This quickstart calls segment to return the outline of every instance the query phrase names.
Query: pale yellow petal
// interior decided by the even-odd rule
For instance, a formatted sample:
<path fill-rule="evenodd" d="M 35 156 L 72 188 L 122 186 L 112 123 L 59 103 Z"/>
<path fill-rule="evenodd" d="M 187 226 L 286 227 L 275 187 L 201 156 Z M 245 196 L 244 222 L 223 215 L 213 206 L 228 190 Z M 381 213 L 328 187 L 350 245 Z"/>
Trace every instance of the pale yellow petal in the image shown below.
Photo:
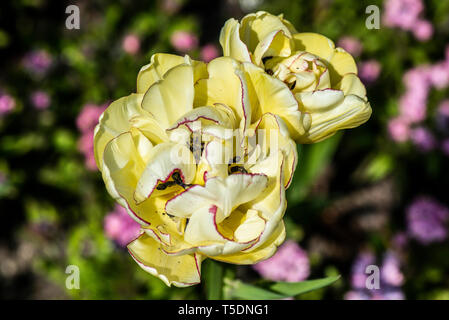
<path fill-rule="evenodd" d="M 164 79 L 152 85 L 147 91 L 142 101 L 142 108 L 151 113 L 153 117 L 157 120 L 162 128 L 168 128 L 179 118 L 188 111 L 192 110 L 193 106 L 194 91 L 193 86 L 194 82 L 193 67 L 187 64 L 183 64 L 169 70 L 165 75 Z"/>
<path fill-rule="evenodd" d="M 170 54 L 160 53 L 156 53 L 151 58 L 151 62 L 140 69 L 137 79 L 137 93 L 143 94 L 147 91 L 150 86 L 159 81 L 163 79 L 165 73 L 172 68 L 181 64 L 185 63 L 184 57 Z"/>
<path fill-rule="evenodd" d="M 287 86 L 281 81 L 272 77 L 265 73 L 263 69 L 259 68 L 252 64 L 244 63 L 245 73 L 251 84 L 251 88 L 255 90 L 258 102 L 258 106 L 260 114 L 271 113 L 278 115 L 285 121 L 292 137 L 295 137 L 305 132 L 304 126 L 301 120 L 301 114 L 298 109 L 298 104 L 295 98 Z"/>
<path fill-rule="evenodd" d="M 357 75 L 357 67 L 353 57 L 347 52 L 341 48 L 336 48 L 334 54 L 329 62 L 329 67 L 331 82 L 333 85 L 339 82 L 345 74 L 352 73 Z"/>
<path fill-rule="evenodd" d="M 282 30 L 287 37 L 292 37 L 288 26 L 285 25 L 280 18 L 269 13 L 261 11 L 254 14 L 249 14 L 244 17 L 241 22 L 240 33 L 240 39 L 245 43 L 248 48 L 250 52 L 254 52 L 258 44 L 266 38 L 271 32 L 275 31 Z"/>
<path fill-rule="evenodd" d="M 197 254 L 190 254 L 178 256 L 168 255 L 162 250 L 163 246 L 152 238 L 143 233 L 139 238 L 130 243 L 128 246 L 129 253 L 142 269 L 155 276 L 161 279 L 165 284 L 169 286 L 173 285 L 179 287 L 185 287 L 197 284 L 201 281 L 201 264 L 203 257 Z"/>
<path fill-rule="evenodd" d="M 350 94 L 359 96 L 360 97 L 365 99 L 366 97 L 366 91 L 365 87 L 361 81 L 357 76 L 356 74 L 352 73 L 348 73 L 343 76 L 343 77 L 341 81 L 334 87 L 338 90 L 339 90 L 343 91 L 345 95 L 350 95 Z"/>
<path fill-rule="evenodd" d="M 152 149 L 135 189 L 134 198 L 138 204 L 144 201 L 151 196 L 164 195 L 162 194 L 170 193 L 172 187 L 161 190 L 156 189 L 160 183 L 165 183 L 172 178 L 173 173 L 177 171 L 179 174 L 184 184 L 189 184 L 194 179 L 196 166 L 195 160 L 189 149 L 185 146 L 168 142 L 166 143 L 158 144 Z"/>
<path fill-rule="evenodd" d="M 205 79 L 199 80 L 195 86 L 195 100 L 194 104 L 196 107 L 201 106 L 211 106 L 215 104 L 223 104 L 231 108 L 235 113 L 237 117 L 237 121 L 242 122 L 244 127 L 248 127 L 251 117 L 251 109 L 248 94 L 248 87 L 240 64 L 234 59 L 227 57 L 221 57 L 211 61 L 208 66 L 209 79 Z"/>
<path fill-rule="evenodd" d="M 301 51 L 305 51 L 313 54 L 319 57 L 323 60 L 328 63 L 333 56 L 335 47 L 334 43 L 329 39 L 321 34 L 313 33 L 298 33 L 293 35 L 295 45 L 295 49 Z"/>
<path fill-rule="evenodd" d="M 239 28 L 240 30 L 240 25 L 237 20 L 232 18 L 227 20 L 221 31 L 219 40 L 223 50 L 223 55 L 231 57 L 239 61 L 244 61 L 251 62 L 251 57 L 247 47 L 240 39 L 240 35 Z"/>

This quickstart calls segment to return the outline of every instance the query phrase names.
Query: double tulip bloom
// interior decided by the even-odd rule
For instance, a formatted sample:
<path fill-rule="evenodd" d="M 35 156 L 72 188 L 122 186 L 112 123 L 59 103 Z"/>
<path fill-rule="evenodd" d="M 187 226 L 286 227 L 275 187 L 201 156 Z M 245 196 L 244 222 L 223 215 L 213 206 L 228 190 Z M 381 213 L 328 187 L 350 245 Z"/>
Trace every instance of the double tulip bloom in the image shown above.
<path fill-rule="evenodd" d="M 368 119 L 371 111 L 353 61 L 349 54 L 333 47 L 331 41 L 318 35 L 296 33 L 289 22 L 265 12 L 244 17 L 241 24 L 232 19 L 225 24 L 220 37 L 225 56 L 212 60 L 208 64 L 185 57 L 167 54 L 154 54 L 150 63 L 142 68 L 137 77 L 137 92 L 112 103 L 101 116 L 94 136 L 95 158 L 109 193 L 141 226 L 140 236 L 127 245 L 130 254 L 143 269 L 158 277 L 168 285 L 189 286 L 200 282 L 201 262 L 207 258 L 234 264 L 253 264 L 272 256 L 285 237 L 283 218 L 286 207 L 285 191 L 291 181 L 297 162 L 296 142 L 307 143 L 319 141 L 341 129 L 357 126 Z"/>
<path fill-rule="evenodd" d="M 229 56 L 241 61 L 247 61 L 263 69 L 269 74 L 283 82 L 289 87 L 297 102 L 298 117 L 295 126 L 291 131 L 291 135 L 298 143 L 315 143 L 331 136 L 339 130 L 356 127 L 367 121 L 371 114 L 371 108 L 367 99 L 365 87 L 357 76 L 357 67 L 353 57 L 342 48 L 336 48 L 331 40 L 322 35 L 314 33 L 298 33 L 291 23 L 281 16 L 275 16 L 265 12 L 258 12 L 244 17 L 240 23 L 234 19 L 229 19 L 225 24 L 220 35 L 220 41 L 225 56 Z"/>

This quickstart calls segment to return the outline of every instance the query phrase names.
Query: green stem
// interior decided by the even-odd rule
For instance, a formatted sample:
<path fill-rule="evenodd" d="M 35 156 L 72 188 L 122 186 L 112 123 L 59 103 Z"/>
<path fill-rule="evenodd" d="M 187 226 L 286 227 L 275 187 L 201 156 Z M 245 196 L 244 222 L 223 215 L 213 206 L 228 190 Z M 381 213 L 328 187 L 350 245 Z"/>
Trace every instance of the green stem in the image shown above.
<path fill-rule="evenodd" d="M 208 300 L 219 300 L 223 298 L 223 269 L 224 271 L 223 264 L 210 259 L 203 262 L 203 281 L 205 286 L 206 292 L 206 296 Z"/>

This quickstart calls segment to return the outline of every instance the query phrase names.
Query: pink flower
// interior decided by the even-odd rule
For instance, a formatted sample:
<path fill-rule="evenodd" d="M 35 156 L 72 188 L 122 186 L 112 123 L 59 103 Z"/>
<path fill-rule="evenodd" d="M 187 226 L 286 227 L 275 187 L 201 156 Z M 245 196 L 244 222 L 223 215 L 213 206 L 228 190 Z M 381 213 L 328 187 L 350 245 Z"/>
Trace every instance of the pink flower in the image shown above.
<path fill-rule="evenodd" d="M 397 27 L 401 28 L 405 30 L 410 30 L 417 21 L 419 16 L 424 8 L 423 4 L 421 0 L 388 0 L 385 2 L 383 20 L 385 24 L 390 27 Z"/>
<path fill-rule="evenodd" d="M 431 84 L 429 79 L 431 71 L 431 66 L 419 66 L 421 67 L 414 68 L 406 72 L 403 77 L 403 81 L 407 88 L 408 89 L 414 91 L 418 90 L 423 93 L 423 97 L 427 98 L 427 94 Z"/>
<path fill-rule="evenodd" d="M 11 96 L 7 94 L 1 94 L 0 92 L 0 116 L 3 115 L 5 115 L 9 113 L 15 108 L 16 104 L 15 99 Z"/>
<path fill-rule="evenodd" d="M 122 247 L 126 247 L 127 244 L 139 236 L 140 230 L 140 226 L 137 222 L 132 219 L 123 207 L 116 205 L 113 211 L 107 214 L 104 220 L 104 229 L 107 237 L 115 241 Z"/>
<path fill-rule="evenodd" d="M 188 52 L 194 49 L 198 46 L 198 40 L 197 36 L 192 33 L 185 31 L 177 31 L 172 34 L 171 39 L 171 43 L 175 49 L 181 52 Z"/>
<path fill-rule="evenodd" d="M 426 104 L 427 100 L 414 95 L 418 93 L 413 91 L 407 93 L 400 98 L 399 105 L 400 115 L 406 120 L 411 123 L 421 122 L 426 118 L 427 108 Z"/>
<path fill-rule="evenodd" d="M 137 53 L 139 51 L 140 47 L 140 41 L 138 37 L 136 35 L 132 34 L 127 34 L 123 40 L 122 45 L 123 50 L 127 53 L 133 55 Z"/>
<path fill-rule="evenodd" d="M 310 272 L 309 260 L 305 251 L 299 247 L 296 242 L 289 240 L 284 243 L 278 250 L 274 256 L 266 260 L 253 265 L 254 269 L 261 274 L 264 278 L 275 281 L 283 281 L 296 282 L 305 280 L 309 276 Z"/>
<path fill-rule="evenodd" d="M 48 52 L 44 50 L 37 50 L 29 53 L 25 56 L 23 62 L 23 66 L 30 72 L 37 75 L 42 75 L 47 72 L 52 63 L 52 58 Z"/>
<path fill-rule="evenodd" d="M 436 147 L 436 141 L 434 136 L 433 135 L 427 128 L 423 127 L 418 127 L 414 129 L 410 132 L 410 137 L 412 141 L 421 151 L 426 152 L 430 151 Z"/>
<path fill-rule="evenodd" d="M 98 106 L 93 104 L 86 104 L 78 116 L 76 121 L 78 129 L 80 130 L 82 134 L 78 142 L 78 148 L 80 152 L 84 154 L 85 160 L 85 165 L 89 170 L 93 171 L 97 170 L 97 167 L 94 155 L 94 146 L 93 142 L 95 125 L 96 126 L 102 113 L 106 109 L 107 105 Z"/>
<path fill-rule="evenodd" d="M 441 89 L 448 86 L 449 84 L 449 68 L 447 68 L 446 63 L 447 62 L 442 62 L 435 64 L 430 68 L 429 73 L 429 80 L 433 86 L 439 89 Z"/>
<path fill-rule="evenodd" d="M 103 112 L 106 108 L 106 106 L 105 105 L 99 106 L 92 104 L 86 104 L 78 116 L 76 120 L 76 123 L 79 130 L 83 132 L 84 131 L 92 129 L 93 130 L 98 122 L 99 118 Z"/>
<path fill-rule="evenodd" d="M 433 27 L 431 23 L 425 20 L 418 20 L 413 26 L 412 30 L 415 37 L 420 41 L 426 41 L 430 39 L 433 33 Z"/>
<path fill-rule="evenodd" d="M 36 91 L 32 93 L 31 98 L 32 105 L 37 109 L 45 109 L 49 107 L 51 100 L 49 96 L 46 92 L 42 91 Z"/>
<path fill-rule="evenodd" d="M 358 73 L 360 78 L 365 84 L 369 84 L 375 82 L 379 76 L 381 71 L 381 66 L 379 62 L 375 60 L 370 60 L 363 62 L 359 65 L 359 69 Z"/>
<path fill-rule="evenodd" d="M 201 57 L 201 58 L 204 62 L 208 62 L 214 59 L 219 56 L 219 52 L 216 46 L 212 44 L 207 44 L 202 48 L 200 53 Z"/>
<path fill-rule="evenodd" d="M 388 131 L 390 136 L 394 141 L 399 142 L 404 142 L 408 140 L 409 136 L 409 123 L 402 118 L 401 117 L 397 117 L 390 120 L 388 124 Z"/>
<path fill-rule="evenodd" d="M 342 48 L 352 55 L 356 57 L 360 56 L 360 55 L 362 51 L 363 47 L 360 41 L 356 38 L 350 36 L 346 36 L 341 38 L 338 42 L 338 46 Z"/>

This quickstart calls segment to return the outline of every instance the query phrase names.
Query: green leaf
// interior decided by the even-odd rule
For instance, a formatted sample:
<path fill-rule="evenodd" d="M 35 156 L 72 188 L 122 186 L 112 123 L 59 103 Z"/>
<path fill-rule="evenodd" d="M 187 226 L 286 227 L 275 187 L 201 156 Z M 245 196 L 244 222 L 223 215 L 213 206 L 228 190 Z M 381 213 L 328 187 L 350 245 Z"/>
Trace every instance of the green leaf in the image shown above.
<path fill-rule="evenodd" d="M 271 290 L 290 296 L 294 296 L 305 293 L 322 288 L 328 286 L 337 281 L 340 277 L 340 275 L 336 276 L 333 276 L 321 279 L 310 280 L 299 282 L 277 282 L 271 285 L 270 288 Z"/>
<path fill-rule="evenodd" d="M 330 138 L 318 143 L 309 145 L 298 145 L 299 155 L 298 164 L 294 176 L 292 184 L 289 189 L 287 194 L 289 203 L 294 206 L 306 197 L 309 190 L 313 183 L 323 171 L 323 170 L 330 162 L 335 152 L 340 140 L 342 133 L 339 132 Z"/>
<path fill-rule="evenodd" d="M 220 263 L 210 259 L 209 259 L 204 262 L 203 267 L 203 273 L 206 291 L 206 295 L 208 300 L 218 300 L 222 299 L 223 291 L 223 265 Z"/>
<path fill-rule="evenodd" d="M 247 284 L 246 284 L 238 280 L 228 284 L 232 287 L 230 296 L 233 298 L 248 300 L 267 300 L 282 299 L 290 296 L 281 294 L 267 290 L 262 288 Z"/>
<path fill-rule="evenodd" d="M 283 299 L 316 290 L 332 284 L 340 278 L 340 276 L 327 277 L 327 278 L 297 282 L 276 282 L 269 285 L 267 289 L 262 288 L 239 281 L 230 281 L 226 283 L 230 292 L 230 296 L 233 298 L 249 300 L 266 300 Z"/>

